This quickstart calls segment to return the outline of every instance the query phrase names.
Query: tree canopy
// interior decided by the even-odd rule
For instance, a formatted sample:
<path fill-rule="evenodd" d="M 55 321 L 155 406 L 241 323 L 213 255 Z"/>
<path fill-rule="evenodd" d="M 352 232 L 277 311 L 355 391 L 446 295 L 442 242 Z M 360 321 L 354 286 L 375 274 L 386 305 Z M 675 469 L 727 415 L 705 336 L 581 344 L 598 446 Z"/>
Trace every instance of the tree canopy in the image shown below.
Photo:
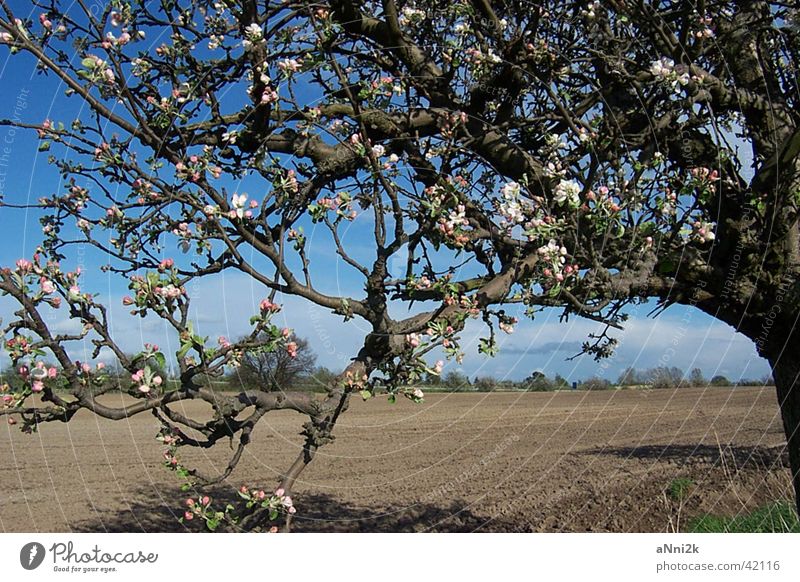
<path fill-rule="evenodd" d="M 520 305 L 528 318 L 547 306 L 615 328 L 624 325 L 626 307 L 656 297 L 660 309 L 679 303 L 699 308 L 748 335 L 773 366 L 797 489 L 800 493 L 800 396 L 797 354 L 800 158 L 797 69 L 800 40 L 797 9 L 781 2 L 562 1 L 536 2 L 472 0 L 386 1 L 112 0 L 99 8 L 53 0 L 37 1 L 32 15 L 0 0 L 0 43 L 15 59 L 26 53 L 69 99 L 84 104 L 77 118 L 0 121 L 36 132 L 62 178 L 58 191 L 41 195 L 43 239 L 37 252 L 0 273 L 0 289 L 19 304 L 18 318 L 6 325 L 6 346 L 15 365 L 27 366 L 31 380 L 1 412 L 29 429 L 49 420 L 67 421 L 82 407 L 114 420 L 151 410 L 161 418 L 170 451 L 238 436 L 240 444 L 223 475 L 205 478 L 175 462 L 195 486 L 229 477 L 259 420 L 272 409 L 290 408 L 305 416 L 306 446 L 273 495 L 235 518 L 236 527 L 260 528 L 293 508 L 289 494 L 298 475 L 327 441 L 353 393 L 422 399 L 416 380 L 442 370 L 432 351 L 461 362 L 459 334 L 470 317 L 486 323 L 479 351 L 495 354 L 498 333 L 512 333 Z M 272 322 L 279 295 L 301 298 L 367 326 L 363 346 L 321 399 L 307 393 L 246 391 L 230 398 L 198 385 L 199 376 L 220 374 L 254 350 L 292 350 L 285 331 Z M 127 358 L 109 331 L 107 309 L 81 283 L 81 272 L 62 268 L 77 243 L 92 245 L 108 257 L 107 270 L 129 280 L 131 313 L 160 316 L 178 336 L 179 389 L 168 393 L 155 383 L 151 366 L 167 357 L 146 346 L 138 359 Z M 227 271 L 243 272 L 268 290 L 246 338 L 214 344 L 194 331 L 186 288 L 195 280 Z M 88 388 L 103 373 L 91 362 L 74 362 L 67 345 L 81 341 L 114 353 L 131 376 L 132 403 L 120 409 L 98 403 Z M 364 291 L 350 296 L 320 278 L 309 245 L 328 245 Z M 203 399 L 215 408 L 215 420 L 206 424 L 184 417 L 169 405 L 184 399 Z M 59 334 L 49 328 L 44 312 L 57 307 L 82 324 L 79 334 Z M 57 359 L 69 398 L 38 379 L 46 358 Z M 610 355 L 615 342 L 603 331 L 587 340 L 583 350 L 598 357 Z M 197 512 L 215 526 L 233 521 L 206 508 Z M 40 392 L 46 405 L 31 404 L 32 393 Z"/>

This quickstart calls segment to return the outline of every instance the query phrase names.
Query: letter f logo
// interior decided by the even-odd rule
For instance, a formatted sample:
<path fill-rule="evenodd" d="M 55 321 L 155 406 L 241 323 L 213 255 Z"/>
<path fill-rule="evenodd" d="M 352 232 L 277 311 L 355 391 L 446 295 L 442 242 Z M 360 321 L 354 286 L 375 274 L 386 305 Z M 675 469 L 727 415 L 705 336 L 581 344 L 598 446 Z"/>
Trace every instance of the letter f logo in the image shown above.
<path fill-rule="evenodd" d="M 33 570 L 40 566 L 45 557 L 45 549 L 43 545 L 37 542 L 30 542 L 23 546 L 20 552 L 20 563 L 25 570 Z"/>

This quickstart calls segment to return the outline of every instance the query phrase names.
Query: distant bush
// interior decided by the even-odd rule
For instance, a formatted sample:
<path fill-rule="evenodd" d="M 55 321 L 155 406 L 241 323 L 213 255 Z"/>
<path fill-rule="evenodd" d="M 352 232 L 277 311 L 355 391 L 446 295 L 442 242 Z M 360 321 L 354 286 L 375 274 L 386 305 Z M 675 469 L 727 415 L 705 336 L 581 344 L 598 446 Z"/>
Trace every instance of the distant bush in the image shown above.
<path fill-rule="evenodd" d="M 632 367 L 627 367 L 622 373 L 617 380 L 617 384 L 623 386 L 629 386 L 642 384 L 646 383 L 642 379 L 640 373 L 636 369 Z"/>
<path fill-rule="evenodd" d="M 544 373 L 537 371 L 529 376 L 522 384 L 521 388 L 528 391 L 541 392 L 554 390 L 556 387 L 555 383 L 548 378 Z"/>
<path fill-rule="evenodd" d="M 612 384 L 607 380 L 602 378 L 596 377 L 591 377 L 582 382 L 579 387 L 584 390 L 607 390 L 612 388 Z"/>
<path fill-rule="evenodd" d="M 710 380 L 710 385 L 715 386 L 731 386 L 732 384 L 730 380 L 724 376 L 720 375 L 716 375 Z"/>
<path fill-rule="evenodd" d="M 738 386 L 774 386 L 774 380 L 771 375 L 767 375 L 761 378 L 741 379 L 735 383 Z"/>
<path fill-rule="evenodd" d="M 452 391 L 464 391 L 471 390 L 472 388 L 469 378 L 463 374 L 455 371 L 451 371 L 442 379 L 442 386 L 446 389 Z"/>
<path fill-rule="evenodd" d="M 644 375 L 645 383 L 654 388 L 675 388 L 682 386 L 684 373 L 678 367 L 670 367 L 662 366 L 648 370 Z"/>
<path fill-rule="evenodd" d="M 705 386 L 707 382 L 703 374 L 702 370 L 698 368 L 694 368 L 691 372 L 688 381 L 690 386 L 696 386 L 694 387 Z"/>
<path fill-rule="evenodd" d="M 557 372 L 553 380 L 554 388 L 558 390 L 568 388 L 570 385 L 568 380 L 560 375 Z"/>
<path fill-rule="evenodd" d="M 490 377 L 480 377 L 475 379 L 474 384 L 474 388 L 479 392 L 490 392 L 494 390 L 497 386 L 497 382 L 494 378 Z"/>

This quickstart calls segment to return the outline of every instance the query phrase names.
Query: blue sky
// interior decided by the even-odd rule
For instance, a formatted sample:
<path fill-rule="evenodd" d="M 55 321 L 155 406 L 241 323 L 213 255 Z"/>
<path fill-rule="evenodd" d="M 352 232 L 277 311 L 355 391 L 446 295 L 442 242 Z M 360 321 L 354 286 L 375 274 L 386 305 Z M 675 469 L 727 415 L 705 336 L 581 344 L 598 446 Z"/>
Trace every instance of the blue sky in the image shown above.
<path fill-rule="evenodd" d="M 645 316 L 653 307 L 652 303 L 632 308 L 625 332 L 613 333 L 621 342 L 613 358 L 597 363 L 589 355 L 567 362 L 590 333 L 599 329 L 595 323 L 577 318 L 560 324 L 558 310 L 544 311 L 532 322 L 523 318 L 514 335 L 501 337 L 501 353 L 493 359 L 477 354 L 477 338 L 485 331 L 480 324 L 470 325 L 463 334 L 466 357 L 463 367 L 448 363 L 447 369 L 459 369 L 470 376 L 489 375 L 517 380 L 538 369 L 576 380 L 597 374 L 614 381 L 627 366 L 642 368 L 666 365 L 687 369 L 700 367 L 708 377 L 719 373 L 731 378 L 758 377 L 770 372 L 766 361 L 758 357 L 752 342 L 728 326 L 695 309 L 675 305 L 655 320 Z M 54 79 L 33 74 L 33 61 L 25 55 L 10 58 L 6 49 L 0 55 L 0 118 L 18 118 L 24 122 L 40 123 L 45 117 L 65 121 L 76 116 L 83 104 L 77 99 L 65 97 Z M 203 335 L 236 337 L 248 331 L 247 321 L 265 290 L 241 274 L 227 273 L 190 286 L 197 326 Z M 47 162 L 47 153 L 37 153 L 38 141 L 33 133 L 0 126 L 0 194 L 7 202 L 28 203 L 59 190 L 59 176 Z M 310 341 L 323 365 L 340 370 L 355 353 L 367 329 L 362 321 L 342 322 L 342 318 L 297 298 L 283 298 L 285 324 Z M 122 346 L 136 352 L 145 341 L 175 349 L 175 340 L 158 320 L 130 317 L 120 303 L 126 286 L 97 269 L 107 261 L 93 251 L 74 247 L 68 266 L 80 264 L 86 273 L 84 288 L 100 295 L 99 299 L 112 306 L 113 326 Z M 19 257 L 31 255 L 41 235 L 37 213 L 0 207 L 0 265 L 10 265 Z M 358 293 L 361 284 L 327 244 L 313 244 L 313 231 L 308 231 L 312 254 L 321 270 L 317 276 L 325 290 Z M 7 320 L 12 306 L 8 300 L 0 298 L 0 318 Z M 357 241 L 364 226 L 357 221 L 345 236 Z M 67 329 L 69 325 L 53 312 L 52 321 L 56 327 Z"/>

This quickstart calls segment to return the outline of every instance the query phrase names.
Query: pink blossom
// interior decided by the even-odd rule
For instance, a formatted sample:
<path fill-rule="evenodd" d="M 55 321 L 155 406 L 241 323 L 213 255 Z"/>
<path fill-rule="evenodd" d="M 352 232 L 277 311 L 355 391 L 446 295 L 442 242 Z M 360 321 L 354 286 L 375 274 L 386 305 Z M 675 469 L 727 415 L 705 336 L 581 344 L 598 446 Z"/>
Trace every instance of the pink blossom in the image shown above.
<path fill-rule="evenodd" d="M 297 72 L 301 67 L 303 62 L 293 59 L 285 59 L 277 64 L 279 69 L 285 72 Z"/>
<path fill-rule="evenodd" d="M 261 99 L 261 103 L 270 103 L 278 100 L 278 96 L 277 92 L 273 89 L 271 87 L 267 86 L 262 94 Z"/>
<path fill-rule="evenodd" d="M 144 375 L 144 370 L 138 370 L 138 371 L 134 373 L 131 377 L 132 381 L 137 383 L 142 381 L 141 380 L 143 379 Z"/>
<path fill-rule="evenodd" d="M 291 335 L 292 331 L 290 328 L 283 328 L 281 331 L 282 336 L 284 337 L 288 337 Z"/>
<path fill-rule="evenodd" d="M 184 514 L 184 519 L 188 521 L 190 521 L 194 518 L 194 514 L 192 512 L 188 511 L 187 510 Z"/>
<path fill-rule="evenodd" d="M 159 295 L 166 299 L 175 299 L 179 297 L 184 293 L 182 289 L 171 284 L 163 287 L 157 287 L 154 291 Z"/>
<path fill-rule="evenodd" d="M 47 374 L 49 379 L 55 379 L 57 376 L 58 371 L 56 367 L 51 367 L 50 369 L 49 367 Z"/>
<path fill-rule="evenodd" d="M 185 505 L 188 507 L 194 507 L 195 503 L 194 499 L 190 498 L 187 498 L 185 501 Z"/>
<path fill-rule="evenodd" d="M 211 500 L 210 499 L 208 496 L 203 496 L 200 500 L 202 505 L 205 506 L 209 505 Z"/>
<path fill-rule="evenodd" d="M 275 492 L 275 496 L 279 497 L 283 497 L 285 492 L 283 488 L 278 488 Z"/>
<path fill-rule="evenodd" d="M 40 282 L 42 292 L 47 295 L 54 293 L 56 289 L 55 285 L 51 281 L 41 277 Z"/>
<path fill-rule="evenodd" d="M 260 303 L 260 309 L 262 313 L 269 312 L 276 312 L 280 310 L 280 306 L 274 303 L 267 298 L 264 298 Z"/>
<path fill-rule="evenodd" d="M 33 392 L 38 393 L 43 391 L 44 389 L 44 385 L 42 381 L 40 380 L 35 380 L 32 384 L 31 389 Z"/>
<path fill-rule="evenodd" d="M 174 260 L 170 258 L 171 259 L 165 259 L 160 262 L 158 267 L 159 271 L 164 271 L 173 267 L 174 263 Z"/>
<path fill-rule="evenodd" d="M 163 382 L 162 376 L 156 375 L 153 379 L 152 381 L 155 386 L 161 386 Z"/>
<path fill-rule="evenodd" d="M 295 358 L 297 355 L 297 343 L 295 342 L 289 342 L 286 346 L 286 350 L 289 355 L 291 358 Z"/>
<path fill-rule="evenodd" d="M 7 422 L 8 422 L 9 425 L 16 425 L 17 423 L 17 421 L 13 418 L 9 417 Z"/>
<path fill-rule="evenodd" d="M 26 273 L 31 271 L 33 267 L 32 262 L 26 259 L 20 259 L 16 261 L 16 265 L 18 269 L 21 273 Z"/>

